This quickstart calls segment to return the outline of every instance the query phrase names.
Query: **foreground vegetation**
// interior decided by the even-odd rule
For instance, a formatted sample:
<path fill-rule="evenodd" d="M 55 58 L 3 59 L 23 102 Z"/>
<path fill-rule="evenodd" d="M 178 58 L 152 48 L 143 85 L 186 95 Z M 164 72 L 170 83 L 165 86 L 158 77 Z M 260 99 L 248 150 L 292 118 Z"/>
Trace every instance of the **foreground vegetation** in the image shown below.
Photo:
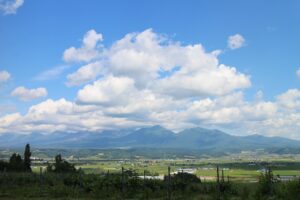
<path fill-rule="evenodd" d="M 291 200 L 300 199 L 300 179 L 295 178 L 288 181 L 283 181 L 279 175 L 288 175 L 292 174 L 299 175 L 299 163 L 278 162 L 274 163 L 271 170 L 270 163 L 260 162 L 259 164 L 255 163 L 247 163 L 241 162 L 231 163 L 221 162 L 217 164 L 213 162 L 207 163 L 200 163 L 194 160 L 143 160 L 127 161 L 122 160 L 108 161 L 100 163 L 71 163 L 63 158 L 60 154 L 56 155 L 52 162 L 43 163 L 37 162 L 32 162 L 30 149 L 30 145 L 26 145 L 23 158 L 18 153 L 13 153 L 7 161 L 0 161 L 0 199 L 133 199 L 175 199 L 230 199 L 235 200 L 260 199 L 264 200 L 271 199 L 284 199 Z M 197 169 L 194 174 L 183 172 L 186 168 Z M 264 167 L 264 171 L 257 171 L 258 168 Z M 202 177 L 213 177 L 213 179 L 206 179 Z M 243 177 L 248 176 L 247 182 Z M 178 170 L 179 167 L 182 171 Z"/>
<path fill-rule="evenodd" d="M 23 173 L 19 172 L 1 173 L 0 178 L 0 199 L 55 199 L 59 198 L 66 199 L 160 199 L 239 199 L 243 200 L 250 199 L 278 199 L 291 200 L 300 199 L 300 180 L 296 180 L 287 182 L 281 182 L 276 180 L 271 173 L 262 174 L 258 183 L 251 183 L 229 182 L 220 178 L 219 182 L 203 182 L 194 175 L 183 173 L 179 173 L 175 175 L 167 176 L 162 180 L 149 179 L 137 176 L 133 171 L 124 170 L 123 173 L 109 173 L 100 175 L 90 174 L 83 174 L 82 172 L 72 173 L 61 173 L 47 172 L 39 174 L 35 173 Z"/>

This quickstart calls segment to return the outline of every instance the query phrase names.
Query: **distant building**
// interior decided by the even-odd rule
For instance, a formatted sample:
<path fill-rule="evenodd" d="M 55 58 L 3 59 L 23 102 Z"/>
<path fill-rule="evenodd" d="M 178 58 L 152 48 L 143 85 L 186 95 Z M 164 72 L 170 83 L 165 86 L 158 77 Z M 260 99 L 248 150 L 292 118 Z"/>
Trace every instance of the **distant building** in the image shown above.
<path fill-rule="evenodd" d="M 30 157 L 31 161 L 43 161 L 44 159 L 36 157 L 31 157 L 31 159 Z"/>
<path fill-rule="evenodd" d="M 176 169 L 176 171 L 170 174 L 186 173 L 191 174 L 195 174 L 197 169 L 191 168 L 180 168 Z"/>

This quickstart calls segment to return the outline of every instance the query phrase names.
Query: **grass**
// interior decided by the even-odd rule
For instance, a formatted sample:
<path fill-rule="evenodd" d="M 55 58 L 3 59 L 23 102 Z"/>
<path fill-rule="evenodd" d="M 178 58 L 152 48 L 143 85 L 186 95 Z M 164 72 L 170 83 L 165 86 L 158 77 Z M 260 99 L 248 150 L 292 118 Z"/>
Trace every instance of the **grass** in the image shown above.
<path fill-rule="evenodd" d="M 113 162 L 92 164 L 79 165 L 78 167 L 82 168 L 86 173 L 102 173 L 108 171 L 112 173 L 119 172 L 121 171 L 122 166 L 126 169 L 133 169 L 142 176 L 144 170 L 148 170 L 151 174 L 162 175 L 166 175 L 168 172 L 168 167 L 171 163 L 171 172 L 177 171 L 176 169 L 180 168 L 180 162 L 176 162 L 176 166 L 172 163 L 161 161 L 162 162 L 157 162 L 150 164 L 142 164 L 139 162 L 134 162 L 130 164 L 124 163 Z M 225 177 L 229 176 L 232 180 L 241 180 L 250 181 L 257 180 L 261 172 L 259 167 L 256 169 L 248 169 L 230 168 L 224 170 L 224 175 Z M 199 162 L 199 166 L 193 167 L 191 168 L 197 168 L 196 173 L 197 177 L 216 177 L 216 170 L 214 166 L 210 166 L 205 168 L 203 162 L 201 165 Z M 282 169 L 277 169 L 273 171 L 274 175 L 285 176 L 300 176 L 300 170 L 289 170 L 284 168 Z M 187 168 L 191 166 L 187 166 L 182 168 Z"/>
<path fill-rule="evenodd" d="M 233 180 L 251 181 L 256 180 L 260 174 L 262 169 L 269 165 L 271 166 L 274 175 L 285 176 L 300 176 L 300 162 L 294 159 L 299 157 L 288 158 L 290 157 L 279 158 L 271 156 L 259 161 L 254 161 L 247 157 L 242 157 L 238 160 L 233 160 L 228 157 L 198 159 L 136 159 L 114 160 L 100 159 L 101 156 L 91 156 L 84 159 L 80 158 L 80 163 L 77 160 L 69 161 L 74 163 L 77 168 L 81 168 L 85 173 L 89 174 L 93 173 L 98 174 L 109 172 L 114 173 L 120 172 L 122 167 L 128 169 L 135 170 L 138 174 L 143 175 L 144 169 L 152 175 L 166 175 L 168 172 L 168 166 L 171 166 L 171 172 L 175 172 L 179 168 L 191 168 L 196 169 L 196 175 L 199 177 L 208 177 L 212 178 L 216 176 L 216 166 L 219 165 L 220 169 L 224 168 L 224 177 L 228 176 Z M 36 162 L 32 168 L 35 173 L 39 173 L 40 169 L 40 166 L 45 167 L 45 165 L 39 165 Z M 248 164 L 253 163 L 255 164 Z"/>

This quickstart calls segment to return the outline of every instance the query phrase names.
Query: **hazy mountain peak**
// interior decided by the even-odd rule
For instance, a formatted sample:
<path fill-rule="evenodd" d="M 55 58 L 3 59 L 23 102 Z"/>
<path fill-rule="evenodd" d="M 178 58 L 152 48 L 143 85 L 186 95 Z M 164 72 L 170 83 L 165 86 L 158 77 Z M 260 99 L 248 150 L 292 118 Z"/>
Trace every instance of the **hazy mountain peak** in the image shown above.
<path fill-rule="evenodd" d="M 159 125 L 154 125 L 156 126 L 145 127 L 138 129 L 127 129 L 115 131 L 110 131 L 108 130 L 98 134 L 97 133 L 81 132 L 71 134 L 67 133 L 53 134 L 49 134 L 45 135 L 41 134 L 34 134 L 23 136 L 24 135 L 12 134 L 0 135 L 0 147 L 21 147 L 28 143 L 32 144 L 33 147 L 40 147 L 45 148 L 49 147 L 54 148 L 117 148 L 123 147 L 130 148 L 138 147 L 165 148 L 196 149 L 206 151 L 212 151 L 216 152 L 250 150 L 261 148 L 274 148 L 295 147 L 300 148 L 300 141 L 292 140 L 284 138 L 274 137 L 266 137 L 261 135 L 239 136 L 234 136 L 215 129 L 207 129 L 200 127 L 196 127 L 183 130 L 177 134 Z"/>
<path fill-rule="evenodd" d="M 155 130 L 168 130 L 160 125 L 154 125 L 152 126 L 140 128 L 142 129 Z"/>

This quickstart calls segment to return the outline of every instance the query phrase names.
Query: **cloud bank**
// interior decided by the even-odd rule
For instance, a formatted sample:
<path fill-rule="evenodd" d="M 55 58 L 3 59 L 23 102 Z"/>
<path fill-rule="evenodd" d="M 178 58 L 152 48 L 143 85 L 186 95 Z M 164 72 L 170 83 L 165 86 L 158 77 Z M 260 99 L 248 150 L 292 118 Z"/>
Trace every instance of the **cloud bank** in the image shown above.
<path fill-rule="evenodd" d="M 264 100 L 262 91 L 258 91 L 252 101 L 245 100 L 243 91 L 252 86 L 250 75 L 240 72 L 238 68 L 221 63 L 218 57 L 218 50 L 209 52 L 200 44 L 191 44 L 185 45 L 178 41 L 172 40 L 166 36 L 156 33 L 151 28 L 141 32 L 128 33 L 108 47 L 103 46 L 103 35 L 91 29 L 84 35 L 80 47 L 69 47 L 63 53 L 63 58 L 65 62 L 82 66 L 66 76 L 66 85 L 78 90 L 74 101 L 63 98 L 57 99 L 48 99 L 30 107 L 26 114 L 13 113 L 0 118 L 0 133 L 11 131 L 22 133 L 40 132 L 47 133 L 59 131 L 71 132 L 84 131 L 99 132 L 106 129 L 110 129 L 145 126 L 158 124 L 175 131 L 197 126 L 223 128 L 236 134 L 243 135 L 256 133 L 273 136 L 277 135 L 300 139 L 298 132 L 300 128 L 300 91 L 296 89 L 291 89 L 278 95 L 272 102 Z M 22 88 L 16 96 L 25 99 L 46 96 L 44 92 Z M 229 41 L 229 48 L 236 49 L 242 46 L 245 42 L 241 35 L 234 35 Z"/>

